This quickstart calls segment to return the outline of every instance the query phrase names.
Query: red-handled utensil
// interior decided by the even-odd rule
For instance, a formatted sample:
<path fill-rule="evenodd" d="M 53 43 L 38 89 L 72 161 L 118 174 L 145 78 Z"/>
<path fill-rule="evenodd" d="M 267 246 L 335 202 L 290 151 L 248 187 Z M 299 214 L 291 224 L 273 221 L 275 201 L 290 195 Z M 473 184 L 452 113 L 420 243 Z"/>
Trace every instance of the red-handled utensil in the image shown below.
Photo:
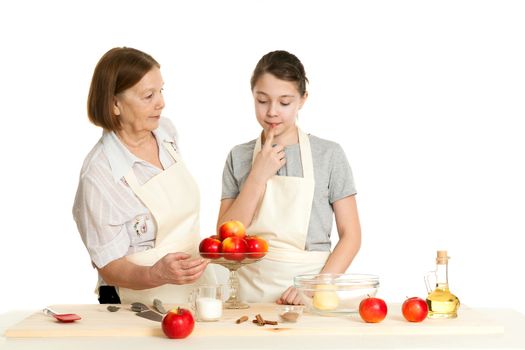
<path fill-rule="evenodd" d="M 46 309 L 43 309 L 43 313 L 48 316 L 52 316 L 53 317 L 60 322 L 69 323 L 69 322 L 73 322 L 77 320 L 80 320 L 81 318 L 79 315 L 75 314 L 59 314 L 52 310 L 48 308 L 44 308 Z"/>

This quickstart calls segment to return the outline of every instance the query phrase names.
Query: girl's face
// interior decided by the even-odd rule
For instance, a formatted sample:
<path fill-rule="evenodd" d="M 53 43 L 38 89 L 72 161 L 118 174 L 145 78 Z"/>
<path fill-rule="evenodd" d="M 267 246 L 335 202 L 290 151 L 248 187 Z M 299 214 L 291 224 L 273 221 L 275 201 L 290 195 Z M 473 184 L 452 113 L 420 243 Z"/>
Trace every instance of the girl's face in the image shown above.
<path fill-rule="evenodd" d="M 132 133 L 140 133 L 146 131 L 150 132 L 158 127 L 161 113 L 164 107 L 164 99 L 162 93 L 164 83 L 159 69 L 155 67 L 147 73 L 144 76 L 137 84 L 119 94 L 115 97 L 114 112 L 120 120 L 123 129 Z"/>
<path fill-rule="evenodd" d="M 264 130 L 265 136 L 270 128 L 274 128 L 276 137 L 287 135 L 289 133 L 295 131 L 295 121 L 299 110 L 307 99 L 307 93 L 301 97 L 295 82 L 281 80 L 269 73 L 264 73 L 257 81 L 252 91 L 254 98 L 256 116 L 257 120 Z"/>

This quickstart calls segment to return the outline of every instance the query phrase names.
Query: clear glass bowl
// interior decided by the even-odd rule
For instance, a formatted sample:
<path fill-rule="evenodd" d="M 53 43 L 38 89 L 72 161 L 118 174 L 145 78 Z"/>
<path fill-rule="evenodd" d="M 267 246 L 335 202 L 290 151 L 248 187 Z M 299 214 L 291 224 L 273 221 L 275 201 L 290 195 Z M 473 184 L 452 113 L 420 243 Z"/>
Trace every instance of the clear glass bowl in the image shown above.
<path fill-rule="evenodd" d="M 322 315 L 343 315 L 358 312 L 360 301 L 368 296 L 372 297 L 376 295 L 379 285 L 379 277 L 375 275 L 363 274 L 307 274 L 294 277 L 294 285 L 300 294 L 307 309 L 310 312 Z"/>
<path fill-rule="evenodd" d="M 300 318 L 303 312 L 304 308 L 304 306 L 300 305 L 281 305 L 276 307 L 277 316 L 279 322 L 288 322 L 293 323 L 297 322 Z"/>

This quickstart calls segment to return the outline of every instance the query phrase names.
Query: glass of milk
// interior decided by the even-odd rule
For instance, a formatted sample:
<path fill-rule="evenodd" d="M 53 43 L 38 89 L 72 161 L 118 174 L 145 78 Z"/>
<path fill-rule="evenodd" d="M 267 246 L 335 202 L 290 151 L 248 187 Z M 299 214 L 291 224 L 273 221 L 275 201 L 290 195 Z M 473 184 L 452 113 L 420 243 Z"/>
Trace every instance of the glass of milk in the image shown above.
<path fill-rule="evenodd" d="M 202 285 L 195 288 L 192 292 L 190 298 L 190 305 L 196 317 L 197 321 L 218 321 L 222 315 L 223 305 L 222 297 L 224 286 L 222 285 Z"/>

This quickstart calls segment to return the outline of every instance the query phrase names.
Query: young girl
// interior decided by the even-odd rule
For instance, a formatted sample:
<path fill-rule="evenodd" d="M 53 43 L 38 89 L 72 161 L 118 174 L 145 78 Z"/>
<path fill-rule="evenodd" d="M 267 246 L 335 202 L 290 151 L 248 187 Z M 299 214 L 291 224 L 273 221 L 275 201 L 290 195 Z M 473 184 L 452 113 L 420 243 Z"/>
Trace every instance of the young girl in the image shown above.
<path fill-rule="evenodd" d="M 251 87 L 255 105 L 256 118 L 263 130 L 257 139 L 234 147 L 229 154 L 224 168 L 222 198 L 219 214 L 218 225 L 228 220 L 239 220 L 245 224 L 248 234 L 255 234 L 266 239 L 269 244 L 269 251 L 264 259 L 238 270 L 241 298 L 250 302 L 276 302 L 280 304 L 300 304 L 301 300 L 293 286 L 293 277 L 304 273 L 344 273 L 359 250 L 361 233 L 355 198 L 356 191 L 350 166 L 342 149 L 338 144 L 304 133 L 296 124 L 298 113 L 308 97 L 306 86 L 307 80 L 303 65 L 296 56 L 285 51 L 273 51 L 263 56 L 256 66 L 251 79 Z M 332 253 L 330 237 L 334 212 L 339 240 Z"/>

